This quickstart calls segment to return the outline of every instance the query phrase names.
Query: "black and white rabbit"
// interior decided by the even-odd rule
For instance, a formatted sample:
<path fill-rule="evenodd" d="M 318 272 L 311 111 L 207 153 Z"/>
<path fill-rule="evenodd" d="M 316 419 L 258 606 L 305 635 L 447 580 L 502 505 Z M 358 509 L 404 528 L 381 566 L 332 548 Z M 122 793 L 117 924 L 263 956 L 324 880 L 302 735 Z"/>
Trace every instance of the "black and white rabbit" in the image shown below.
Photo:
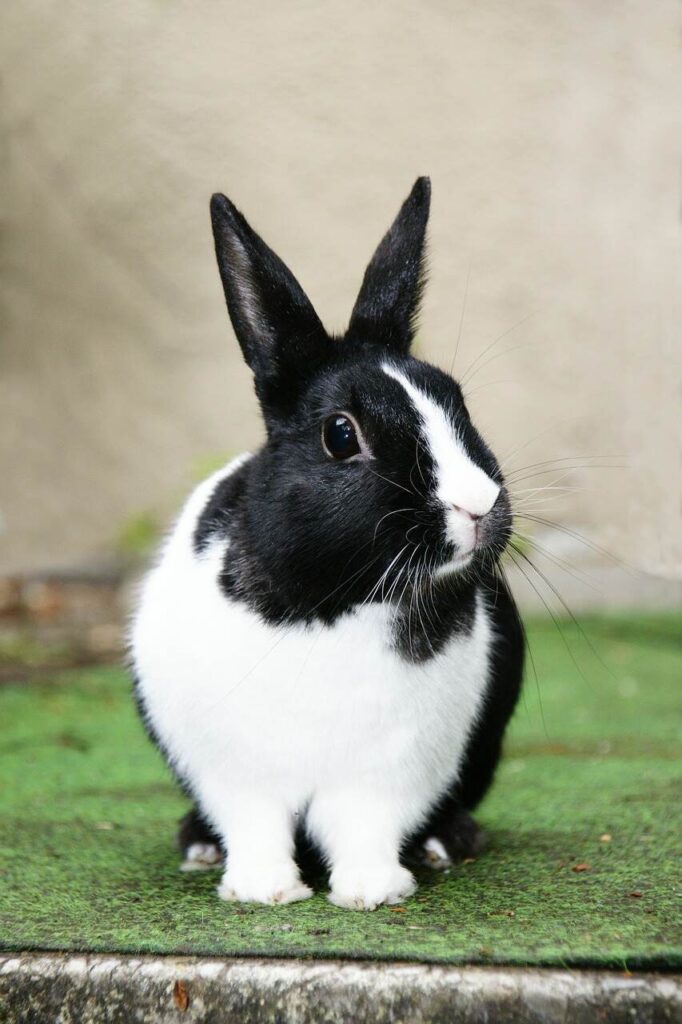
<path fill-rule="evenodd" d="M 137 697 L 147 728 L 196 806 L 184 821 L 180 838 L 188 868 L 227 858 L 219 893 L 226 900 L 285 903 L 311 896 L 295 858 L 297 835 L 315 845 L 330 868 L 330 900 L 341 907 L 367 909 L 404 900 L 415 890 L 415 879 L 400 858 L 412 844 L 440 863 L 477 850 L 481 834 L 468 814 L 489 788 L 521 683 L 524 648 L 522 625 L 497 565 L 511 532 L 511 508 L 500 467 L 471 422 L 458 384 L 447 374 L 410 356 L 423 279 L 430 182 L 420 177 L 370 262 L 345 336 L 329 336 L 297 281 L 225 196 L 214 195 L 211 210 L 218 263 L 232 324 L 254 378 L 268 437 L 259 452 L 240 456 L 200 485 L 189 498 L 155 568 L 146 577 L 133 629 L 132 651 Z"/>

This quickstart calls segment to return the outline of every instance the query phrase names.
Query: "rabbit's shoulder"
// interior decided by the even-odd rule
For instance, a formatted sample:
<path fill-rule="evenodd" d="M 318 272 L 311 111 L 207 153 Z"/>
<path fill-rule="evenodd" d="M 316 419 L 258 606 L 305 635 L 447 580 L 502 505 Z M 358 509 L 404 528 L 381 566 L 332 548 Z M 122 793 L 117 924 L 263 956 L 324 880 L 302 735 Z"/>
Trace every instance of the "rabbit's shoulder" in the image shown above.
<path fill-rule="evenodd" d="M 189 495 L 162 551 L 162 563 L 175 556 L 196 558 L 206 551 L 212 539 L 224 534 L 236 505 L 243 491 L 245 471 L 252 457 L 251 453 L 247 452 L 239 455 L 200 483 Z"/>

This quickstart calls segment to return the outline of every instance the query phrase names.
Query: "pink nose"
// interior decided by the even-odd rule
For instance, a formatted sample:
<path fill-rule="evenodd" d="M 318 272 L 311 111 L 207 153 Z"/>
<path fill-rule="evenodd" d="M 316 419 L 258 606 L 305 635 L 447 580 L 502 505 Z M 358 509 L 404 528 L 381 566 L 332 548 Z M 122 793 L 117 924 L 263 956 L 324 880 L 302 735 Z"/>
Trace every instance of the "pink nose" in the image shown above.
<path fill-rule="evenodd" d="M 476 514 L 472 513 L 466 509 L 456 505 L 453 505 L 454 510 L 462 514 L 470 519 L 474 522 L 478 521 L 482 518 L 482 514 Z"/>

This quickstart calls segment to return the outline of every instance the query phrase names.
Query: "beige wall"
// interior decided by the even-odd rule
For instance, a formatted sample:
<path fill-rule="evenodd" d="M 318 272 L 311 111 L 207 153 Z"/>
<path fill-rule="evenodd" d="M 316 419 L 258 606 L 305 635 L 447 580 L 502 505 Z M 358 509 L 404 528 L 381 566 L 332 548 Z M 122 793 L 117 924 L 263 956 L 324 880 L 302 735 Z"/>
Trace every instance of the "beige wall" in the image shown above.
<path fill-rule="evenodd" d="M 469 281 L 455 371 L 460 374 L 496 337 L 510 331 L 486 357 L 497 354 L 470 382 L 472 411 L 502 457 L 523 445 L 511 465 L 585 454 L 625 468 L 570 471 L 555 495 L 554 515 L 639 567 L 670 578 L 682 573 L 680 170 L 679 6 L 671 0 L 565 0 L 257 3 L 124 0 L 110 4 L 65 0 L 4 0 L 0 20 L 4 72 L 0 396 L 0 571 L 84 565 L 107 554 L 124 524 L 144 509 L 169 511 L 204 461 L 258 443 L 260 431 L 249 380 L 227 322 L 210 242 L 207 202 L 212 190 L 226 191 L 297 273 L 329 328 L 343 327 L 368 257 L 419 172 L 433 176 L 430 280 L 419 350 L 448 369 L 452 361 Z M 580 558 L 566 537 L 561 557 Z"/>

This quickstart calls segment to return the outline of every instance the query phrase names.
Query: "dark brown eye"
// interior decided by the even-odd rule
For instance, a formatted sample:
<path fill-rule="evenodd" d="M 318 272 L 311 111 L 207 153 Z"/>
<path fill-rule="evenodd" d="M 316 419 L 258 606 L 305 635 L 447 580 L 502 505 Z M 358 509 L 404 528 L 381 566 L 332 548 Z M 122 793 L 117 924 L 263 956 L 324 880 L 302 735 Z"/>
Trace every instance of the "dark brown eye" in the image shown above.
<path fill-rule="evenodd" d="M 346 460 L 360 452 L 360 447 L 355 426 L 349 417 L 340 413 L 331 416 L 324 422 L 322 434 L 324 446 L 328 454 L 337 460 Z"/>

